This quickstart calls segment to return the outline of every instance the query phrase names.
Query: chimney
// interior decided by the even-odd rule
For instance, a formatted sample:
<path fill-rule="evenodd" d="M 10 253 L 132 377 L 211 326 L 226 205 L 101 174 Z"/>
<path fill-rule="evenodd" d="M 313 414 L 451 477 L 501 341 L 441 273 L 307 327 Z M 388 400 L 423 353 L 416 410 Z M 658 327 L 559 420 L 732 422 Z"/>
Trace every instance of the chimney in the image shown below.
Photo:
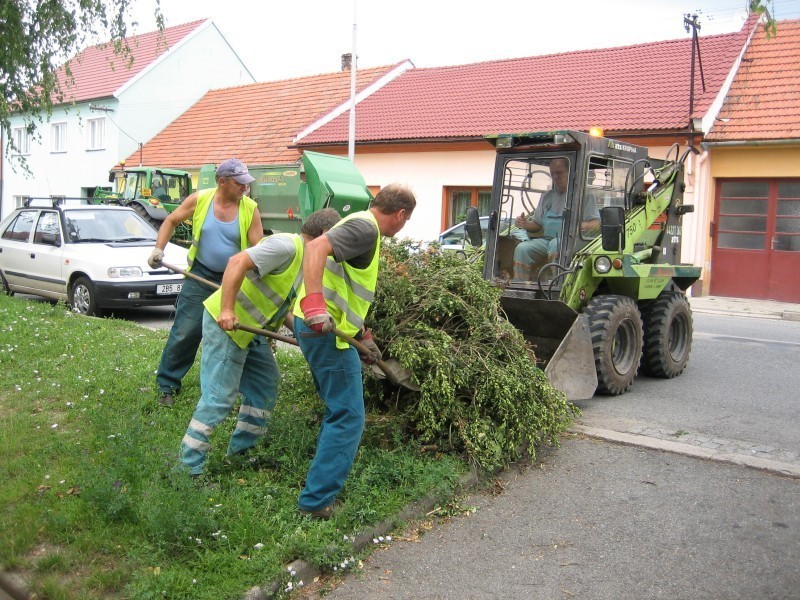
<path fill-rule="evenodd" d="M 346 53 L 341 55 L 341 71 L 350 71 L 352 64 L 352 53 Z"/>

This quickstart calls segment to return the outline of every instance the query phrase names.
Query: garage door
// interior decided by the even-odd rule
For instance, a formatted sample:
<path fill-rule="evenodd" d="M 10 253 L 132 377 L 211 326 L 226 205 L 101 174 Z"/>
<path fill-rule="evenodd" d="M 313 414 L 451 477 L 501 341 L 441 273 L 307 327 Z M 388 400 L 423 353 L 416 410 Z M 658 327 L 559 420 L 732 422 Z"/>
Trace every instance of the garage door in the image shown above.
<path fill-rule="evenodd" d="M 718 180 L 715 216 L 712 226 L 712 252 L 711 295 L 777 300 L 788 302 L 800 302 L 800 211 L 800 180 L 737 180 Z"/>

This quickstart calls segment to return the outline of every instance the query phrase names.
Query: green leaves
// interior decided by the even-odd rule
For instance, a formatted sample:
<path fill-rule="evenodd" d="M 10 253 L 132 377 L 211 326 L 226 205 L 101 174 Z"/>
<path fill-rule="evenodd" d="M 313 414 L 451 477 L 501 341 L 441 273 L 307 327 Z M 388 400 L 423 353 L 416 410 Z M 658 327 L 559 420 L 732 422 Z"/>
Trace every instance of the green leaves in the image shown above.
<path fill-rule="evenodd" d="M 410 243 L 385 242 L 382 249 L 382 261 L 376 298 L 367 322 L 387 354 L 412 371 L 421 387 L 420 393 L 401 392 L 398 405 L 413 432 L 422 443 L 463 453 L 473 462 L 490 471 L 518 458 L 525 447 L 532 453 L 540 442 L 557 442 L 557 434 L 569 426 L 574 408 L 547 382 L 543 372 L 536 367 L 532 349 L 527 346 L 522 334 L 502 317 L 499 302 L 501 290 L 483 281 L 479 266 L 434 248 L 418 253 Z M 386 405 L 385 389 L 368 385 L 368 400 L 376 405 Z"/>

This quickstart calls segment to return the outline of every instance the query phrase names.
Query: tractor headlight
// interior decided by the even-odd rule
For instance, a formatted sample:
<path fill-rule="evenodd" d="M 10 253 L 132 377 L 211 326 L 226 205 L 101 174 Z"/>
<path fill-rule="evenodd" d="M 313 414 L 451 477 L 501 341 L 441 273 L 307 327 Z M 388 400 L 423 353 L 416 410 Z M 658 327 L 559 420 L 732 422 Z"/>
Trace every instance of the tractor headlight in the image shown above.
<path fill-rule="evenodd" d="M 108 270 L 108 276 L 112 278 L 135 277 L 141 277 L 143 273 L 140 267 L 131 266 L 129 267 L 110 267 Z"/>
<path fill-rule="evenodd" d="M 611 270 L 612 266 L 611 260 L 606 256 L 600 256 L 596 258 L 594 263 L 595 271 L 600 274 L 606 274 Z"/>

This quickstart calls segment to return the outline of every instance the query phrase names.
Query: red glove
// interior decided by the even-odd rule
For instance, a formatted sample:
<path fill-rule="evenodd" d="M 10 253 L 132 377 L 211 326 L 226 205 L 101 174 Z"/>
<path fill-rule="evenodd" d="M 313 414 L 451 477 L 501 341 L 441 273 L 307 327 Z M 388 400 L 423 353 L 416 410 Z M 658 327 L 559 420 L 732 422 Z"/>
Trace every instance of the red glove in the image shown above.
<path fill-rule="evenodd" d="M 382 354 L 379 348 L 375 342 L 369 329 L 366 329 L 361 338 L 361 342 L 369 351 L 368 355 L 361 354 L 361 360 L 367 364 L 373 364 L 382 359 Z"/>
<path fill-rule="evenodd" d="M 300 307 L 304 315 L 303 321 L 306 326 L 318 333 L 326 334 L 331 332 L 335 327 L 334 321 L 331 315 L 328 313 L 324 297 L 321 293 L 315 293 L 304 297 L 300 302 Z"/>

